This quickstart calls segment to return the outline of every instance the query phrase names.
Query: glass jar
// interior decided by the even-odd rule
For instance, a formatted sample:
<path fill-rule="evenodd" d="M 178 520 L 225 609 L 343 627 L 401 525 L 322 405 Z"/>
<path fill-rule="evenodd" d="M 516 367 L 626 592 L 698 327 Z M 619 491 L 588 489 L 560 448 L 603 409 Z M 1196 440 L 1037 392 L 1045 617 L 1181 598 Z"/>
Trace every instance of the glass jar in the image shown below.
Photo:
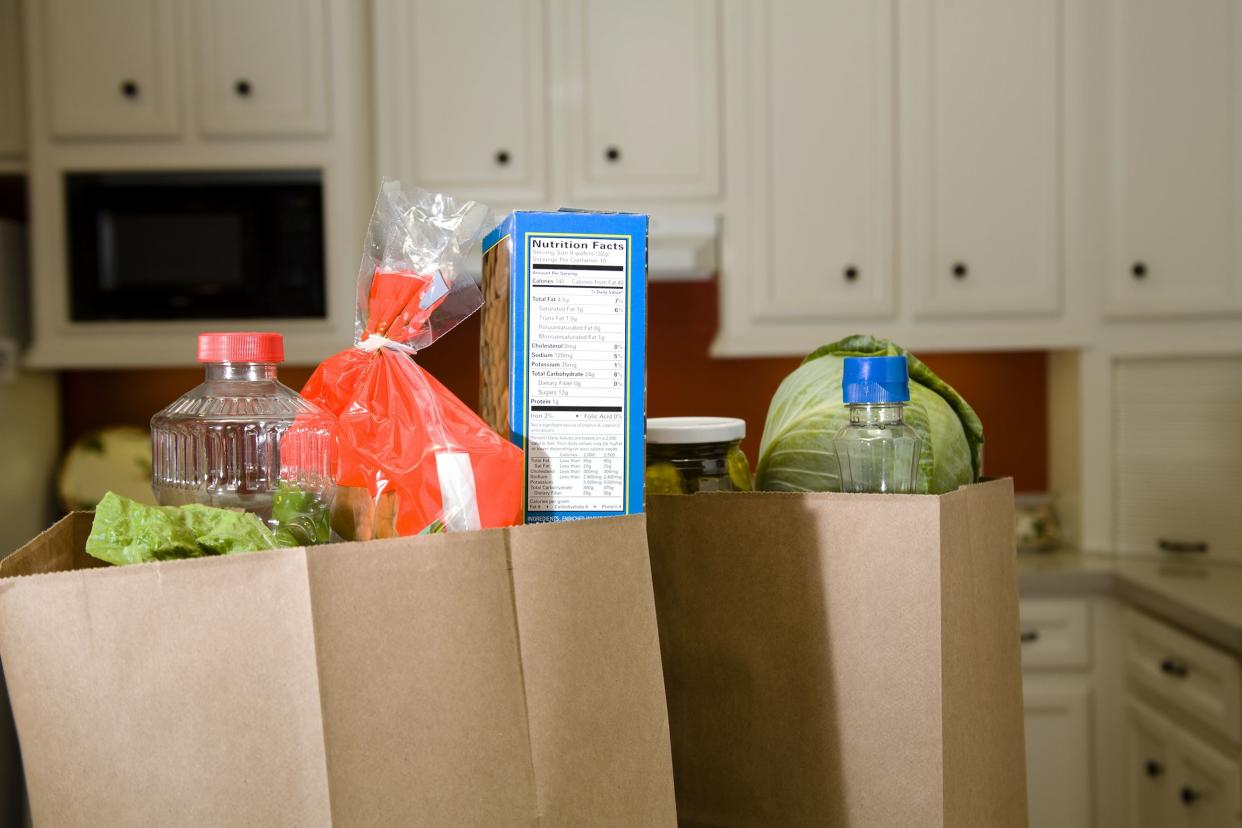
<path fill-rule="evenodd" d="M 739 443 L 745 436 L 745 421 L 735 418 L 707 417 L 667 417 L 647 420 L 645 485 L 647 494 L 688 494 L 713 491 L 750 491 L 753 487 L 749 465 Z"/>
<path fill-rule="evenodd" d="M 277 333 L 210 333 L 198 337 L 198 361 L 205 365 L 205 380 L 155 415 L 151 421 L 153 451 L 152 488 L 159 504 L 176 506 L 194 503 L 253 512 L 278 531 L 290 532 L 294 541 L 301 543 L 327 542 L 327 505 L 331 488 L 330 461 L 331 415 L 277 380 L 277 365 L 283 361 L 283 339 Z"/>

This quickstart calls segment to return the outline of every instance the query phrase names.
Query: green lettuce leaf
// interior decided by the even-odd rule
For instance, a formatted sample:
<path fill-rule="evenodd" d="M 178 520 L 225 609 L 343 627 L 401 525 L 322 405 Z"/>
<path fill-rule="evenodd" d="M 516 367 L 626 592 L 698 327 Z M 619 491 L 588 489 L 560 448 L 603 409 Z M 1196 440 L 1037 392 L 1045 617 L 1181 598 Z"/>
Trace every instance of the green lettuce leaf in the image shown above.
<path fill-rule="evenodd" d="M 87 554 L 116 565 L 274 549 L 278 545 L 270 529 L 255 514 L 194 504 L 178 507 L 145 505 L 108 491 L 97 506 L 91 532 L 86 544 Z"/>
<path fill-rule="evenodd" d="M 915 490 L 920 493 L 943 493 L 979 479 L 982 465 L 983 427 L 977 415 L 963 398 L 916 357 L 890 341 L 856 334 L 815 350 L 781 383 L 771 402 L 762 439 L 755 486 L 762 490 L 789 491 L 840 491 L 839 472 L 832 439 L 848 419 L 848 410 L 842 401 L 841 383 L 845 357 L 899 355 L 907 356 L 912 400 L 905 407 L 905 421 L 918 432 L 923 441 Z"/>

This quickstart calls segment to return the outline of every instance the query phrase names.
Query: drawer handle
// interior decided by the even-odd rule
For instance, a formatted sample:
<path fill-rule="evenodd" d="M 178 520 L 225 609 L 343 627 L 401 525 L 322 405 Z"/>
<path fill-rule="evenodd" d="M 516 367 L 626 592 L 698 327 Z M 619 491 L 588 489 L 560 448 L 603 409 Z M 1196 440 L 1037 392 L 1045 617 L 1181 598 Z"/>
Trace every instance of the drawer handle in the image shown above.
<path fill-rule="evenodd" d="M 120 88 L 121 94 L 126 98 L 132 100 L 137 99 L 140 93 L 140 88 L 137 82 L 129 79 L 121 81 Z"/>
<path fill-rule="evenodd" d="M 1185 678 L 1188 674 L 1188 667 L 1182 663 L 1170 658 L 1165 658 L 1160 663 L 1160 670 L 1167 675 L 1180 678 Z"/>
<path fill-rule="evenodd" d="M 1020 633 L 1020 639 L 1021 643 L 1033 643 L 1039 640 L 1040 635 L 1038 630 L 1022 630 Z"/>
<path fill-rule="evenodd" d="M 1196 553 L 1195 554 L 1208 552 L 1209 546 L 1207 542 L 1199 541 L 1195 542 L 1179 541 L 1162 539 L 1158 540 L 1158 548 L 1163 551 L 1178 554 Z"/>
<path fill-rule="evenodd" d="M 1147 760 L 1144 766 L 1145 774 L 1150 778 L 1156 778 L 1162 775 L 1164 771 L 1164 766 L 1158 761 L 1153 759 L 1151 760 Z"/>
<path fill-rule="evenodd" d="M 859 269 L 854 265 L 849 265 L 843 270 L 843 275 L 846 280 L 851 282 L 856 281 L 859 275 Z"/>
<path fill-rule="evenodd" d="M 610 146 L 605 149 L 604 155 L 607 162 L 615 163 L 619 161 L 621 157 L 621 151 L 619 147 L 614 146 Z"/>
<path fill-rule="evenodd" d="M 953 264 L 951 271 L 954 277 L 960 280 L 966 278 L 969 272 L 968 267 L 964 262 L 958 262 Z"/>
<path fill-rule="evenodd" d="M 1131 272 L 1135 279 L 1142 279 L 1146 277 L 1147 273 L 1147 266 L 1145 262 L 1137 261 L 1132 265 Z"/>
<path fill-rule="evenodd" d="M 240 97 L 249 97 L 253 91 L 252 84 L 245 78 L 236 80 L 234 87 L 235 93 Z"/>
<path fill-rule="evenodd" d="M 1202 795 L 1194 789 L 1188 786 L 1183 786 L 1180 791 L 1180 800 L 1187 807 L 1191 806 L 1200 799 Z"/>
<path fill-rule="evenodd" d="M 511 155 L 506 149 L 499 149 L 495 154 L 494 159 L 496 164 L 500 166 L 505 166 L 509 164 L 511 160 Z"/>

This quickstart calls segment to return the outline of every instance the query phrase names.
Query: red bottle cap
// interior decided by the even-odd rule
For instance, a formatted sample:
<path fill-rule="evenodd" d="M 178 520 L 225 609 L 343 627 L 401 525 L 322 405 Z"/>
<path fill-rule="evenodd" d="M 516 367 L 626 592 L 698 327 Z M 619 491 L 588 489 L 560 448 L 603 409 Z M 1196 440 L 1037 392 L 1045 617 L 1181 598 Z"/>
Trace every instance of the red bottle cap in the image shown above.
<path fill-rule="evenodd" d="M 225 333 L 203 333 L 198 335 L 197 361 L 201 363 L 231 362 L 238 363 L 280 363 L 284 361 L 283 340 L 282 334 L 271 332 L 229 332 Z"/>

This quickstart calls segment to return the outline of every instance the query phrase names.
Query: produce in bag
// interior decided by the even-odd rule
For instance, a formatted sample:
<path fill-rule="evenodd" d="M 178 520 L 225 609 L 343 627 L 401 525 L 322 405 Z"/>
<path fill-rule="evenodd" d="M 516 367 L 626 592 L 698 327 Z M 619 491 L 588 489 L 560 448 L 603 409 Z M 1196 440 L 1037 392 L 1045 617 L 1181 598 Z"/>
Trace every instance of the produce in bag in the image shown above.
<path fill-rule="evenodd" d="M 756 489 L 776 491 L 841 491 L 841 485 L 833 438 L 849 420 L 849 411 L 842 401 L 842 380 L 845 357 L 902 355 L 907 357 L 911 395 L 904 412 L 905 421 L 921 436 L 922 447 L 914 484 L 914 493 L 943 494 L 981 478 L 983 430 L 980 420 L 968 403 L 919 359 L 891 341 L 856 334 L 817 349 L 780 384 L 770 404 L 761 444 L 756 476 Z"/>
<path fill-rule="evenodd" d="M 383 181 L 370 224 L 358 278 L 358 311 L 354 346 L 320 363 L 301 393 L 336 416 L 335 451 L 332 464 L 337 490 L 330 515 L 334 535 L 351 540 L 506 526 L 520 522 L 523 457 L 520 449 L 488 427 L 476 414 L 418 365 L 414 356 L 482 306 L 482 291 L 465 266 L 491 222 L 488 209 L 481 205 L 419 190 L 405 191 L 397 181 Z"/>

